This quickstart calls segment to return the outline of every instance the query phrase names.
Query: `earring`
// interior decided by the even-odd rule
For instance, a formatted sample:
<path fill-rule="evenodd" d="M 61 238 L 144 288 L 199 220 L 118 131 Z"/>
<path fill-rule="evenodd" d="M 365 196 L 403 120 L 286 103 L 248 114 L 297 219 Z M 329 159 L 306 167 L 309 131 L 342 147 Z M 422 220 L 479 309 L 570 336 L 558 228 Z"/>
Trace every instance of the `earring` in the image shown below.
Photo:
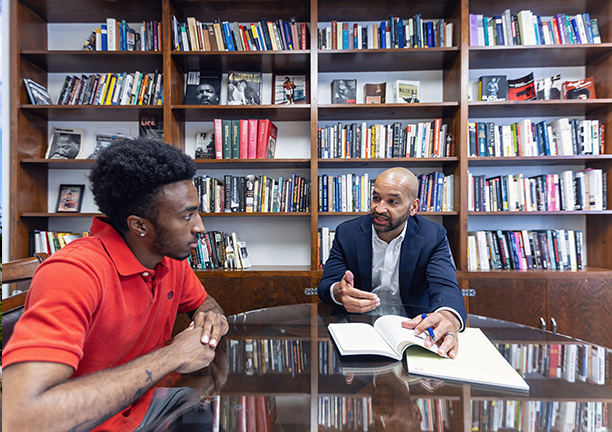
<path fill-rule="evenodd" d="M 145 235 L 144 231 L 143 233 L 142 231 L 140 234 L 141 237 L 144 237 Z"/>

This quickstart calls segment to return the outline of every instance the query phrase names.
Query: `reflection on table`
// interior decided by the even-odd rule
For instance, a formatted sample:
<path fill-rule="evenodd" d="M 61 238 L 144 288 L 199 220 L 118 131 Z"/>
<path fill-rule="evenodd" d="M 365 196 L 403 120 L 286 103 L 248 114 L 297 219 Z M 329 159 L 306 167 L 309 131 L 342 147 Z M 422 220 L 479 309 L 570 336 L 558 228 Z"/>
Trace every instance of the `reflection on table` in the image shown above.
<path fill-rule="evenodd" d="M 610 431 L 612 399 L 609 351 L 585 342 L 529 327 L 471 315 L 468 326 L 480 328 L 530 385 L 529 394 L 495 388 L 408 375 L 404 363 L 376 356 L 340 357 L 327 330 L 327 324 L 334 322 L 373 322 L 377 316 L 333 314 L 331 307 L 321 304 L 305 304 L 264 309 L 229 317 L 230 331 L 222 341 L 218 357 L 211 366 L 197 373 L 175 377 L 167 382 L 173 386 L 195 388 L 201 396 L 200 411 L 207 414 L 209 425 L 201 430 L 248 432 L 259 431 L 480 431 L 509 430 Z"/>

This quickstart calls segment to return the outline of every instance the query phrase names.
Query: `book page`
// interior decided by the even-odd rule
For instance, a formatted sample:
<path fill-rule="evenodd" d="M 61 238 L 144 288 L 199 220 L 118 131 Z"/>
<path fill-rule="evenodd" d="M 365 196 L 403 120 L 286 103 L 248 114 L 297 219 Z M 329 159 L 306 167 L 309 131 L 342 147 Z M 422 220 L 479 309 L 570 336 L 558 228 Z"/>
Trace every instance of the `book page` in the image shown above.
<path fill-rule="evenodd" d="M 410 375 L 422 375 L 445 379 L 469 382 L 479 384 L 496 386 L 519 390 L 529 390 L 528 385 L 492 344 L 479 328 L 466 328 L 464 332 L 458 334 L 459 350 L 455 359 L 443 358 L 422 350 L 411 351 L 406 357 L 408 371 Z"/>
<path fill-rule="evenodd" d="M 343 355 L 381 355 L 400 360 L 402 359 L 374 328 L 370 325 L 366 323 L 332 323 L 328 325 L 328 329 L 334 340 L 342 356 Z"/>
<path fill-rule="evenodd" d="M 409 318 L 395 315 L 387 315 L 379 318 L 374 322 L 374 327 L 397 352 L 401 354 L 408 346 L 417 345 L 437 354 L 438 345 L 434 345 L 427 349 L 424 344 L 427 337 L 425 332 L 418 335 L 415 335 L 413 330 L 403 328 L 400 324 L 404 321 L 409 320 Z"/>

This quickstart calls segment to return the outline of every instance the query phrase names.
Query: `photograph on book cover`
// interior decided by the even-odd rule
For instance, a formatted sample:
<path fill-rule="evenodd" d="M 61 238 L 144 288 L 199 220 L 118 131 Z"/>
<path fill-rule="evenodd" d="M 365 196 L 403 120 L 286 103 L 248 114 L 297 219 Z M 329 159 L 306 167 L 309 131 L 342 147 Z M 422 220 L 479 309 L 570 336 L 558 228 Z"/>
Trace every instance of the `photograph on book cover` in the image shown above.
<path fill-rule="evenodd" d="M 394 103 L 419 103 L 419 93 L 420 81 L 396 80 L 393 85 Z"/>
<path fill-rule="evenodd" d="M 141 137 L 163 141 L 164 139 L 164 124 L 163 119 L 151 118 L 141 118 L 140 123 L 139 132 L 139 136 Z"/>
<path fill-rule="evenodd" d="M 216 159 L 215 150 L 214 133 L 212 130 L 207 132 L 200 132 L 196 133 L 196 142 L 195 159 Z"/>
<path fill-rule="evenodd" d="M 82 128 L 63 128 L 53 127 L 47 151 L 45 158 L 50 159 L 76 159 L 82 154 L 83 138 L 84 133 Z"/>
<path fill-rule="evenodd" d="M 96 159 L 99 153 L 111 144 L 120 139 L 135 139 L 131 135 L 131 131 L 130 127 L 118 127 L 116 128 L 100 128 L 96 133 L 95 142 L 95 146 L 94 151 L 85 159 Z"/>
<path fill-rule="evenodd" d="M 511 101 L 523 101 L 532 100 L 536 99 L 536 95 L 534 81 L 534 77 L 533 72 L 523 77 L 515 79 L 510 79 L 507 81 L 508 87 L 508 99 Z"/>
<path fill-rule="evenodd" d="M 386 83 L 382 83 L 378 84 L 364 84 L 364 103 L 369 104 L 384 104 L 386 100 Z"/>
<path fill-rule="evenodd" d="M 288 75 L 282 74 L 278 75 L 274 74 L 274 87 L 273 104 L 306 104 L 307 97 L 306 90 L 306 75 Z"/>
<path fill-rule="evenodd" d="M 185 93 L 184 105 L 219 105 L 221 90 L 221 73 L 217 73 L 209 72 L 203 73 L 196 71 L 188 71 Z"/>
<path fill-rule="evenodd" d="M 593 76 L 589 78 L 583 79 L 575 81 L 565 81 L 562 86 L 563 94 L 563 99 L 580 99 L 584 100 L 589 99 L 596 99 L 595 91 L 594 82 Z"/>
<path fill-rule="evenodd" d="M 65 185 L 63 184 L 59 186 L 58 200 L 56 208 L 56 212 L 73 212 L 77 213 L 81 211 L 82 198 L 84 191 L 84 185 Z"/>
<path fill-rule="evenodd" d="M 357 79 L 336 79 L 331 82 L 332 98 L 332 104 L 356 104 L 356 89 Z"/>
<path fill-rule="evenodd" d="M 557 100 L 561 99 L 561 78 L 560 74 L 556 74 L 558 75 L 541 79 L 535 81 L 535 85 L 536 95 L 537 100 Z"/>
<path fill-rule="evenodd" d="M 228 105 L 261 105 L 261 100 L 262 74 L 256 72 L 252 73 L 248 72 L 228 72 Z"/>
<path fill-rule="evenodd" d="M 51 105 L 53 104 L 47 89 L 43 86 L 29 79 L 23 79 L 24 83 L 31 103 L 35 105 Z"/>

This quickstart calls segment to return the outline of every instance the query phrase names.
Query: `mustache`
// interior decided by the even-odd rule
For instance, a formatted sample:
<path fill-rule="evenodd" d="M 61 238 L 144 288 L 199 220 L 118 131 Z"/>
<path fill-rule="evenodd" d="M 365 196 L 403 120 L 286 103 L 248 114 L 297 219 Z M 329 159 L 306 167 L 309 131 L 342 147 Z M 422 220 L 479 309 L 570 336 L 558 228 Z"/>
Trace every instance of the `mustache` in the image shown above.
<path fill-rule="evenodd" d="M 378 213 L 374 213 L 373 212 L 372 217 L 375 217 L 386 220 L 389 220 L 389 216 L 386 216 Z"/>

